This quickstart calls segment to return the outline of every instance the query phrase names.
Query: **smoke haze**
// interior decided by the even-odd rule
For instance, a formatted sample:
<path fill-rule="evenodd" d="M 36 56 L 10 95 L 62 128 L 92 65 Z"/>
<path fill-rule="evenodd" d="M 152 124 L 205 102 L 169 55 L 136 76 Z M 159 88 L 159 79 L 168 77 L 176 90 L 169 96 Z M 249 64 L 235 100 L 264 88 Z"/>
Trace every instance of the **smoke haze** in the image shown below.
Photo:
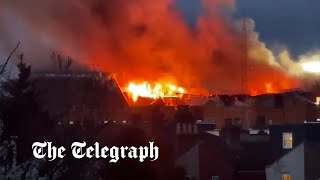
<path fill-rule="evenodd" d="M 195 24 L 192 28 L 187 24 L 175 4 L 174 0 L 81 0 L 30 0 L 26 1 L 12 0 L 1 0 L 0 17 L 0 23 L 8 25 L 10 22 L 1 23 L 15 16 L 21 24 L 23 30 L 17 30 L 8 26 L 0 27 L 0 43 L 6 51 L 13 45 L 17 34 L 22 33 L 23 43 L 29 55 L 40 68 L 50 63 L 43 57 L 53 49 L 73 57 L 80 62 L 114 74 L 121 86 L 125 86 L 130 81 L 171 81 L 196 93 L 208 92 L 215 93 L 240 93 L 244 91 L 246 72 L 248 92 L 252 94 L 269 93 L 285 90 L 292 88 L 301 87 L 304 74 L 297 61 L 292 60 L 288 51 L 284 50 L 276 55 L 265 46 L 259 39 L 258 33 L 255 32 L 254 20 L 246 18 L 248 59 L 245 54 L 246 45 L 243 30 L 243 20 L 231 17 L 235 9 L 234 0 L 202 0 L 202 7 L 205 12 L 198 16 Z M 247 72 L 243 69 L 247 58 Z M 8 18 L 1 18 L 3 14 Z"/>

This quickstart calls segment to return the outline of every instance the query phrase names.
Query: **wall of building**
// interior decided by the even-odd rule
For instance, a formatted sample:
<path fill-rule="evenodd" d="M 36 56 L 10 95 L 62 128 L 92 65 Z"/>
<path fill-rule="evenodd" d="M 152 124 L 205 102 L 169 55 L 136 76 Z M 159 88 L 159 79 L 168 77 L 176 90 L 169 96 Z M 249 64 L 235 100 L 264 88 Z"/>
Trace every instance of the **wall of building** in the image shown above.
<path fill-rule="evenodd" d="M 302 100 L 298 98 L 284 94 L 275 98 L 271 94 L 264 98 L 266 99 L 259 100 L 257 96 L 256 101 L 249 103 L 249 106 L 234 106 L 236 105 L 227 106 L 222 103 L 212 103 L 204 105 L 203 112 L 204 110 L 204 119 L 207 120 L 212 121 L 217 124 L 217 128 L 222 128 L 225 123 L 225 119 L 232 119 L 237 118 L 241 119 L 242 123 L 242 127 L 246 129 L 251 128 L 256 124 L 257 117 L 263 117 L 266 121 L 266 123 L 279 124 L 292 124 L 303 123 L 306 121 L 315 121 L 319 117 L 320 112 L 318 108 L 312 103 L 306 100 Z M 273 99 L 278 99 L 280 98 L 282 103 L 276 103 L 277 101 Z"/>
<path fill-rule="evenodd" d="M 229 106 L 231 107 L 219 105 L 205 105 L 204 110 L 204 120 L 211 121 L 216 124 L 217 128 L 220 129 L 225 126 L 225 120 L 228 119 L 233 119 L 238 118 L 241 120 L 243 128 L 247 128 L 251 127 L 254 123 L 256 115 L 255 110 L 255 108 L 241 107 L 235 107 Z"/>
<path fill-rule="evenodd" d="M 200 146 L 196 145 L 187 152 L 178 158 L 176 162 L 177 165 L 184 168 L 185 169 L 187 174 L 191 179 L 194 178 L 195 180 L 199 180 L 199 147 Z"/>
<path fill-rule="evenodd" d="M 319 180 L 320 178 L 320 147 L 318 143 L 316 144 L 312 144 L 310 145 L 305 148 L 305 179 L 308 180 Z"/>
<path fill-rule="evenodd" d="M 290 132 L 292 133 L 293 141 L 293 149 L 299 145 L 305 140 L 305 136 L 306 132 L 305 127 L 302 123 L 302 125 L 276 125 L 270 126 L 270 141 L 272 149 L 272 153 L 274 158 L 273 160 L 277 159 L 288 153 L 288 152 L 292 150 L 292 149 L 283 149 L 283 133 L 286 132 Z"/>
<path fill-rule="evenodd" d="M 235 173 L 234 166 L 231 155 L 225 148 L 222 144 L 210 143 L 212 142 L 205 141 L 207 142 L 200 143 L 199 146 L 199 162 L 200 176 L 200 180 L 205 180 L 212 179 L 213 176 L 215 176 L 222 180 L 231 180 L 235 179 L 234 174 Z"/>
<path fill-rule="evenodd" d="M 281 180 L 281 177 L 282 173 L 288 173 L 291 175 L 291 179 L 296 180 L 305 180 L 304 161 L 304 144 L 301 144 L 278 160 L 266 168 L 266 174 L 267 180 Z"/>

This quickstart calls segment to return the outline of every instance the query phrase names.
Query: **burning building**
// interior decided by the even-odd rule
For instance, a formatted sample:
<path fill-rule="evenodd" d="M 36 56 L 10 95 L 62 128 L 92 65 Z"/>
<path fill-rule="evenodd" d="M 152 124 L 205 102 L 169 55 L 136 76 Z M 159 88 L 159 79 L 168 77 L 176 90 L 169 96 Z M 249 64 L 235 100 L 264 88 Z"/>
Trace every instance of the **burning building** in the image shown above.
<path fill-rule="evenodd" d="M 111 0 L 107 2 L 98 0 L 88 1 L 47 1 L 43 3 L 35 0 L 26 2 L 5 1 L 0 8 L 0 13 L 21 17 L 21 21 L 37 35 L 43 35 L 43 39 L 61 53 L 77 58 L 80 63 L 89 66 L 95 65 L 96 69 L 103 72 L 112 72 L 123 93 L 117 88 L 115 96 L 101 97 L 100 93 L 112 94 L 113 90 L 106 88 L 104 93 L 92 84 L 100 84 L 87 78 L 75 78 L 76 74 L 64 74 L 59 77 L 56 73 L 53 77 L 46 75 L 38 76 L 40 89 L 46 86 L 50 87 L 50 93 L 56 94 L 50 103 L 44 103 L 44 108 L 55 109 L 55 116 L 68 114 L 74 109 L 85 112 L 102 115 L 97 119 L 119 119 L 110 116 L 116 112 L 111 105 L 115 106 L 119 102 L 126 102 L 132 106 L 129 112 L 143 111 L 144 106 L 157 104 L 162 106 L 168 118 L 172 118 L 175 111 L 175 106 L 187 104 L 197 108 L 197 117 L 210 121 L 216 121 L 218 127 L 222 127 L 225 121 L 242 121 L 245 127 L 250 127 L 258 116 L 278 122 L 281 118 L 306 120 L 310 118 L 300 116 L 288 115 L 283 115 L 283 110 L 270 108 L 270 113 L 276 117 L 267 117 L 266 106 L 259 104 L 259 98 L 250 97 L 247 101 L 238 100 L 226 103 L 221 101 L 234 98 L 218 96 L 214 98 L 207 98 L 211 94 L 247 94 L 252 96 L 277 93 L 281 91 L 303 86 L 304 72 L 298 61 L 292 60 L 288 51 L 284 50 L 277 54 L 268 49 L 255 30 L 255 23 L 251 18 L 238 19 L 233 16 L 235 11 L 235 0 L 200 0 L 203 11 L 196 19 L 192 27 L 187 23 L 176 5 L 175 0 L 138 0 L 134 1 L 122 0 Z M 66 102 L 54 102 L 56 96 L 66 96 Z M 128 119 L 128 113 L 119 113 L 122 121 Z M 200 95 L 204 97 L 195 99 L 192 95 Z M 76 96 L 69 103 L 67 99 Z M 288 110 L 297 106 L 289 106 Z"/>

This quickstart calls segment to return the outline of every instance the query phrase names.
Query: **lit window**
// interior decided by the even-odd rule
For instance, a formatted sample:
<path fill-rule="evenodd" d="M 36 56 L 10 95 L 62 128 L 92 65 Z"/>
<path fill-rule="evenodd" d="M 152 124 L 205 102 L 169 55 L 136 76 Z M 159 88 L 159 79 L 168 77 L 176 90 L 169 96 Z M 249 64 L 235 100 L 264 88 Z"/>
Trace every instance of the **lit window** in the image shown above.
<path fill-rule="evenodd" d="M 292 133 L 286 132 L 287 133 L 283 133 L 282 136 L 283 145 L 283 149 L 292 149 L 293 145 L 293 137 Z"/>
<path fill-rule="evenodd" d="M 287 173 L 282 173 L 281 176 L 281 180 L 291 180 L 291 174 Z"/>
<path fill-rule="evenodd" d="M 319 106 L 320 104 L 320 97 L 316 97 L 316 101 L 315 104 Z"/>

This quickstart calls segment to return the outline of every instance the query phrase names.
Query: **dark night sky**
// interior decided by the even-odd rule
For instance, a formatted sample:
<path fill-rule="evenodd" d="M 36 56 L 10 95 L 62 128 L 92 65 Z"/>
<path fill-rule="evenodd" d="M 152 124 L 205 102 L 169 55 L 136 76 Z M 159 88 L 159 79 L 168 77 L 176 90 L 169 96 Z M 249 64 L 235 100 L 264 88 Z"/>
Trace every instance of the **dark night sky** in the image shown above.
<path fill-rule="evenodd" d="M 256 30 L 259 34 L 261 40 L 267 43 L 267 46 L 271 47 L 275 44 L 285 45 L 289 49 L 293 55 L 297 55 L 305 53 L 311 50 L 318 49 L 320 46 L 320 0 L 237 0 L 236 4 L 237 8 L 236 16 L 243 16 L 243 14 L 255 20 L 256 24 Z M 197 14 L 201 13 L 201 10 L 199 0 L 177 0 L 177 4 L 182 10 L 184 15 L 190 24 L 194 21 Z"/>

